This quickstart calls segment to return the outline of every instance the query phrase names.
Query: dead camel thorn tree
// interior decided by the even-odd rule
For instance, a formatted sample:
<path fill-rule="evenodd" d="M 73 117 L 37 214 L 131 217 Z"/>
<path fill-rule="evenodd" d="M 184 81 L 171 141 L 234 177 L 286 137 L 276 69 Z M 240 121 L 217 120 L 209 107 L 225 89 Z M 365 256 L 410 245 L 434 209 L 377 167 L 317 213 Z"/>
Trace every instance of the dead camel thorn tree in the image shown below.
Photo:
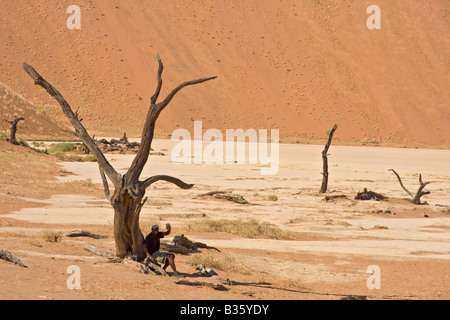
<path fill-rule="evenodd" d="M 10 121 L 5 119 L 5 122 L 9 123 L 11 125 L 10 132 L 10 136 L 8 141 L 12 144 L 16 145 L 20 145 L 22 143 L 20 143 L 16 140 L 16 136 L 17 126 L 18 122 L 22 120 L 26 120 L 24 119 L 26 118 L 20 117 L 14 120 Z"/>
<path fill-rule="evenodd" d="M 145 257 L 142 243 L 144 238 L 139 226 L 140 211 L 148 198 L 144 198 L 146 190 L 153 183 L 162 180 L 172 183 L 183 189 L 192 188 L 193 184 L 188 184 L 175 177 L 164 175 L 156 175 L 140 181 L 140 176 L 149 156 L 156 120 L 163 109 L 170 103 L 172 99 L 182 88 L 215 79 L 216 77 L 203 78 L 182 83 L 171 91 L 164 100 L 157 102 L 161 90 L 163 66 L 161 59 L 157 56 L 159 66 L 157 74 L 158 85 L 150 101 L 150 105 L 143 128 L 140 147 L 128 171 L 123 175 L 118 173 L 111 165 L 86 130 L 63 96 L 31 66 L 24 62 L 23 67 L 33 80 L 34 84 L 42 87 L 59 103 L 64 113 L 75 129 L 75 133 L 85 144 L 96 159 L 98 163 L 106 197 L 114 209 L 114 234 L 116 249 L 116 254 L 120 259 L 130 255 L 136 256 L 141 262 Z M 114 193 L 110 193 L 107 176 L 114 186 Z"/>
<path fill-rule="evenodd" d="M 427 185 L 431 182 L 423 182 L 422 179 L 421 174 L 419 174 L 419 187 L 414 197 L 406 188 L 403 184 L 401 179 L 397 172 L 393 169 L 389 169 L 389 171 L 392 171 L 396 176 L 402 189 L 410 195 L 411 199 L 407 199 L 411 202 L 418 205 L 422 204 L 426 204 L 426 202 L 421 202 L 420 198 L 424 195 L 430 194 L 430 191 L 423 191 L 426 185 Z"/>
<path fill-rule="evenodd" d="M 321 187 L 319 193 L 326 193 L 328 185 L 328 160 L 327 155 L 328 157 L 328 151 L 331 144 L 334 133 L 339 125 L 335 124 L 329 134 L 328 140 L 322 152 L 323 168 L 323 170 L 322 175 L 323 175 Z"/>

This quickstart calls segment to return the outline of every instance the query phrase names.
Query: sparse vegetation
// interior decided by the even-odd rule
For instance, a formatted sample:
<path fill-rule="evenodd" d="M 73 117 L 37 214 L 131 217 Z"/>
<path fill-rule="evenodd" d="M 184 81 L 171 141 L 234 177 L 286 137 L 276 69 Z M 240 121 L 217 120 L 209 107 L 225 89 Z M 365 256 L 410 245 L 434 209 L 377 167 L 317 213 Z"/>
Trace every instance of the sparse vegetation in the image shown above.
<path fill-rule="evenodd" d="M 49 242 L 60 242 L 62 237 L 62 233 L 58 231 L 50 230 L 44 230 L 42 233 L 41 237 L 46 241 Z"/>
<path fill-rule="evenodd" d="M 197 253 L 189 256 L 186 262 L 196 265 L 202 264 L 209 268 L 232 272 L 247 273 L 249 272 L 249 268 L 237 257 L 229 254 L 223 255 L 219 254 L 203 253 Z"/>
<path fill-rule="evenodd" d="M 33 246 L 39 247 L 43 247 L 43 241 L 42 237 L 39 237 L 33 236 L 29 238 L 29 243 Z"/>
<path fill-rule="evenodd" d="M 292 232 L 285 231 L 266 222 L 261 222 L 255 219 L 241 220 L 230 220 L 223 219 L 219 220 L 200 220 L 187 224 L 187 232 L 224 232 L 234 234 L 246 238 L 258 238 L 281 239 L 294 239 L 296 235 Z"/>
<path fill-rule="evenodd" d="M 49 148 L 47 149 L 47 153 L 56 156 L 59 160 L 64 161 L 76 161 L 81 162 L 86 161 L 91 162 L 95 162 L 96 158 L 91 154 L 83 156 L 79 156 L 77 153 L 76 146 L 74 143 L 68 142 L 64 142 L 58 143 L 51 144 Z M 69 154 L 73 152 L 75 154 Z"/>
<path fill-rule="evenodd" d="M 47 151 L 48 151 L 49 154 L 53 154 L 54 155 L 58 154 L 75 150 L 75 145 L 72 143 L 62 142 L 64 143 L 57 143 L 51 144 Z"/>

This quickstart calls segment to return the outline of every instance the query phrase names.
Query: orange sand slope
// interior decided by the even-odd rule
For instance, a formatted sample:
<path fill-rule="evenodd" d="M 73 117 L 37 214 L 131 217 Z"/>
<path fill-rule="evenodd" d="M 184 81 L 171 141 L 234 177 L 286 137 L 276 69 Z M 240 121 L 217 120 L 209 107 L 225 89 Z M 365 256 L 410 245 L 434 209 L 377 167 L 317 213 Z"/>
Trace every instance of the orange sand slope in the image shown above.
<path fill-rule="evenodd" d="M 26 1 L 2 2 L 0 40 L 3 45 L 0 62 L 0 81 L 60 120 L 64 117 L 55 103 L 41 88 L 37 88 L 21 68 L 22 61 L 31 64 L 64 95 L 75 110 L 79 108 L 85 124 L 92 134 L 122 134 L 124 130 L 131 136 L 139 136 L 150 98 L 156 85 L 157 53 L 161 56 L 165 65 L 162 97 L 180 82 L 206 76 L 218 75 L 217 80 L 184 89 L 161 116 L 157 129 L 159 136 L 164 137 L 178 127 L 192 129 L 193 120 L 203 120 L 203 128 L 278 128 L 283 142 L 303 142 L 326 138 L 325 131 L 335 123 L 340 125 L 336 138 L 337 143 L 367 143 L 416 146 L 424 145 L 446 147 L 450 145 L 449 71 L 448 54 L 450 48 L 449 5 L 447 1 L 377 1 L 381 10 L 381 30 L 369 30 L 366 25 L 369 15 L 366 11 L 371 2 L 351 0 L 313 1 L 299 0 L 277 1 L 156 1 L 149 5 L 137 0 L 121 1 L 78 1 L 81 11 L 81 30 L 69 30 L 66 25 L 68 1 Z"/>

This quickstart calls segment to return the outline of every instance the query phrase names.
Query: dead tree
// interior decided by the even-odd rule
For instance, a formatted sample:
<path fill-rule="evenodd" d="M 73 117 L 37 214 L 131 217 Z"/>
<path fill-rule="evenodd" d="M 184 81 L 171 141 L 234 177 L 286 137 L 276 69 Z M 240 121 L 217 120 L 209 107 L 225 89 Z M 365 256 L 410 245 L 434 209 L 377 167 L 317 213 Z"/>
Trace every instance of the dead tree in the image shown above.
<path fill-rule="evenodd" d="M 120 140 L 120 142 L 124 144 L 128 144 L 129 143 L 128 140 L 126 133 L 127 132 L 124 132 L 123 136 Z"/>
<path fill-rule="evenodd" d="M 418 205 L 422 204 L 426 204 L 426 202 L 421 202 L 420 198 L 424 195 L 430 194 L 430 191 L 423 191 L 426 185 L 427 185 L 431 182 L 423 182 L 422 179 L 421 174 L 419 174 L 419 187 L 415 195 L 413 196 L 411 192 L 409 192 L 403 184 L 401 179 L 397 172 L 393 169 L 389 169 L 389 171 L 392 171 L 396 176 L 399 182 L 402 189 L 410 195 L 411 199 L 407 199 L 411 202 Z"/>
<path fill-rule="evenodd" d="M 19 144 L 21 143 L 17 142 L 16 137 L 17 125 L 19 121 L 24 120 L 26 119 L 22 117 L 19 117 L 12 121 L 6 120 L 5 118 L 5 121 L 11 125 L 10 132 L 10 136 L 8 141 L 12 144 L 17 145 L 21 145 Z"/>
<path fill-rule="evenodd" d="M 161 90 L 163 66 L 161 59 L 158 55 L 157 60 L 159 65 L 157 75 L 158 85 L 150 100 L 150 104 L 143 128 L 140 147 L 128 171 L 123 175 L 119 173 L 112 167 L 96 144 L 62 95 L 31 66 L 24 63 L 23 68 L 30 76 L 34 80 L 34 84 L 42 87 L 59 103 L 64 113 L 75 129 L 76 135 L 84 142 L 96 159 L 98 163 L 106 197 L 114 209 L 114 234 L 116 250 L 116 255 L 121 259 L 131 254 L 137 257 L 138 261 L 142 261 L 146 257 L 142 245 L 144 238 L 139 226 L 140 212 L 147 198 L 144 198 L 146 190 L 151 184 L 161 180 L 172 183 L 183 189 L 192 188 L 193 184 L 188 184 L 175 177 L 164 175 L 156 175 L 140 181 L 140 176 L 144 166 L 147 162 L 154 134 L 155 123 L 161 112 L 171 101 L 176 94 L 184 87 L 215 79 L 216 77 L 203 78 L 182 83 L 176 87 L 161 101 L 157 102 Z M 114 191 L 111 195 L 107 177 L 114 186 Z"/>
<path fill-rule="evenodd" d="M 327 155 L 334 133 L 338 127 L 336 123 L 329 134 L 328 140 L 322 152 L 323 167 L 323 171 L 322 173 L 323 177 L 322 180 L 322 184 L 319 193 L 324 193 L 327 191 L 328 183 L 328 160 Z"/>

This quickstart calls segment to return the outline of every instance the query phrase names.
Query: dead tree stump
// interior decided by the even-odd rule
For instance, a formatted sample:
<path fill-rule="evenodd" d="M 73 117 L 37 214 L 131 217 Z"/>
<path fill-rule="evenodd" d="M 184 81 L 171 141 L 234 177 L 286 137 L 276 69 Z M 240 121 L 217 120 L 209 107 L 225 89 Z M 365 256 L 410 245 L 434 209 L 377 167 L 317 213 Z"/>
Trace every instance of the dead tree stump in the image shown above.
<path fill-rule="evenodd" d="M 327 153 L 331 143 L 334 133 L 338 127 L 336 123 L 330 132 L 327 143 L 326 144 L 323 151 L 322 150 L 323 170 L 322 175 L 323 175 L 321 188 L 320 189 L 319 193 L 324 193 L 327 191 L 328 181 L 328 162 Z"/>
<path fill-rule="evenodd" d="M 10 132 L 10 136 L 8 141 L 12 144 L 17 145 L 21 145 L 19 144 L 21 143 L 17 142 L 16 137 L 17 125 L 19 121 L 24 120 L 26 119 L 22 117 L 19 117 L 12 121 L 6 120 L 5 118 L 5 121 L 11 125 Z"/>

